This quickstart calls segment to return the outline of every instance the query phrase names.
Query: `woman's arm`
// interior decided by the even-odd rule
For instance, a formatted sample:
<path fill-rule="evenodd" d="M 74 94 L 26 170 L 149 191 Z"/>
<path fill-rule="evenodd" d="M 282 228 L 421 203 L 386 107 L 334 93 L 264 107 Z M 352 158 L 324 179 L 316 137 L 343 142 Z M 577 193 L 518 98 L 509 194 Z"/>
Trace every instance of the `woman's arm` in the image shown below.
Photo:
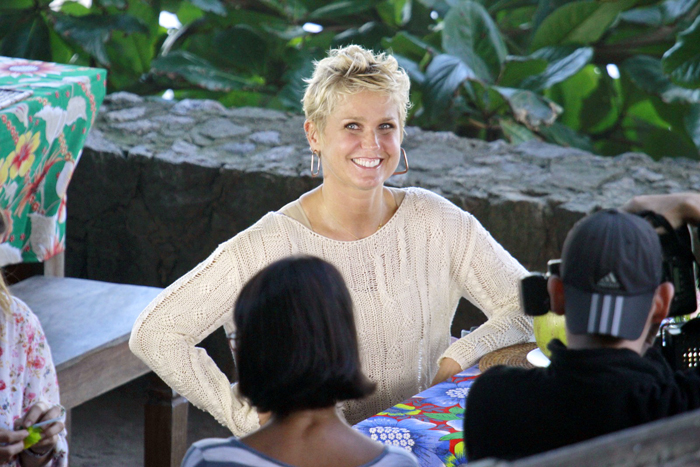
<path fill-rule="evenodd" d="M 254 251 L 253 245 L 248 245 L 248 235 L 234 238 L 223 244 L 207 259 L 162 292 L 140 315 L 134 325 L 129 343 L 131 350 L 159 375 L 164 381 L 196 406 L 209 412 L 222 424 L 238 436 L 259 428 L 258 417 L 254 409 L 241 398 L 204 349 L 196 347 L 198 343 L 225 323 L 231 323 L 234 303 L 239 290 L 248 278 L 235 250 Z M 252 253 L 244 259 L 249 263 L 254 260 Z"/>
<path fill-rule="evenodd" d="M 450 360 L 454 361 L 461 369 L 471 366 L 487 353 L 500 348 L 529 340 L 532 336 L 532 320 L 522 312 L 519 297 L 520 279 L 528 273 L 483 227 L 474 217 L 465 212 L 462 217 L 462 227 L 458 229 L 459 235 L 455 241 L 454 276 L 462 288 L 463 295 L 484 312 L 489 319 L 473 332 L 451 345 L 441 357 L 439 362 L 441 366 L 440 376 L 444 377 L 457 368 Z"/>

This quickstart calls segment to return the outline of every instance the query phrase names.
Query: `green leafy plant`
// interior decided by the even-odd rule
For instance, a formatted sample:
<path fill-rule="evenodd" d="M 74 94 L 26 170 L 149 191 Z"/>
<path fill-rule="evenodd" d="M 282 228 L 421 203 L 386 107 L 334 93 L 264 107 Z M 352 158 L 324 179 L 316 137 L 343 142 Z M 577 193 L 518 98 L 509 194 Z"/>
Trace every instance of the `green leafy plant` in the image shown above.
<path fill-rule="evenodd" d="M 638 150 L 656 157 L 675 156 L 698 158 L 700 140 L 700 0 L 342 0 L 330 2 L 319 0 L 93 0 L 90 7 L 68 0 L 59 5 L 51 0 L 4 0 L 0 5 L 0 55 L 108 67 L 110 91 L 125 90 L 147 95 L 174 89 L 176 97 L 214 98 L 229 106 L 253 105 L 299 111 L 304 78 L 310 75 L 314 60 L 322 58 L 329 48 L 351 43 L 392 51 L 413 81 L 410 124 L 490 140 L 502 138 L 514 143 L 537 139 L 609 155 Z M 175 14 L 182 25 L 169 31 L 158 24 L 162 10 Z M 318 25 L 317 30 L 305 26 L 308 22 Z"/>

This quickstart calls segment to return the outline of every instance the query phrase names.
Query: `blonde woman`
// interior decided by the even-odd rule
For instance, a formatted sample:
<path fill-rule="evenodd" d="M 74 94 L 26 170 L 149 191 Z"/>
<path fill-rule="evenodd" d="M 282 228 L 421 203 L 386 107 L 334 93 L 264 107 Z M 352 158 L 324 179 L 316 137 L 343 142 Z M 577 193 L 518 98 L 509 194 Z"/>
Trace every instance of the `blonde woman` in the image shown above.
<path fill-rule="evenodd" d="M 26 428 L 36 423 L 62 416 L 56 372 L 52 360 L 51 353 L 39 320 L 25 303 L 10 294 L 0 272 L 0 465 L 34 467 L 43 466 L 62 467 L 67 466 L 67 446 L 63 422 L 58 421 L 42 427 L 41 441 L 25 449 L 24 440 L 29 434 Z M 0 225 L 1 232 L 5 225 Z"/>
<path fill-rule="evenodd" d="M 352 295 L 363 372 L 378 385 L 376 392 L 361 400 L 347 400 L 342 408 L 347 421 L 353 424 L 399 402 L 475 363 L 481 356 L 492 350 L 529 339 L 532 323 L 519 309 L 518 281 L 527 271 L 492 238 L 476 219 L 437 194 L 418 188 L 394 189 L 383 186 L 391 175 L 407 168 L 407 156 L 401 145 L 409 100 L 409 78 L 391 55 L 377 54 L 355 45 L 330 51 L 326 58 L 317 63 L 303 99 L 306 121 L 304 127 L 311 152 L 312 173 L 322 172 L 323 184 L 275 212 L 268 213 L 255 224 L 220 246 L 209 258 L 169 287 L 143 311 L 133 328 L 130 343 L 132 351 L 146 362 L 160 377 L 198 407 L 205 409 L 238 436 L 256 430 L 267 416 L 257 413 L 202 349 L 195 345 L 223 324 L 227 333 L 234 332 L 233 307 L 241 288 L 255 273 L 274 261 L 290 255 L 307 254 L 329 261 L 340 271 Z M 450 325 L 460 297 L 465 297 L 485 312 L 489 320 L 476 331 L 450 346 Z"/>

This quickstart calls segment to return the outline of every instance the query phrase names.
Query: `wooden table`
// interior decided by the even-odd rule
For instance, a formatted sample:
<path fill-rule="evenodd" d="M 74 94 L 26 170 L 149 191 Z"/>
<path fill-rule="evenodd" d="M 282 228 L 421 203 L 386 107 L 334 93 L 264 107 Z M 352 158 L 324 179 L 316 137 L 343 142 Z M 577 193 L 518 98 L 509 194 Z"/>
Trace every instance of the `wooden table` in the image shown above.
<path fill-rule="evenodd" d="M 80 279 L 35 276 L 11 286 L 11 292 L 26 302 L 39 318 L 46 335 L 57 371 L 62 404 L 70 415 L 71 409 L 108 391 L 147 373 L 151 370 L 129 351 L 128 342 L 133 324 L 141 311 L 163 289 L 151 287 L 119 284 Z M 149 401 L 146 406 L 145 441 L 145 467 L 165 466 L 178 467 L 186 450 L 187 402 L 154 376 Z"/>

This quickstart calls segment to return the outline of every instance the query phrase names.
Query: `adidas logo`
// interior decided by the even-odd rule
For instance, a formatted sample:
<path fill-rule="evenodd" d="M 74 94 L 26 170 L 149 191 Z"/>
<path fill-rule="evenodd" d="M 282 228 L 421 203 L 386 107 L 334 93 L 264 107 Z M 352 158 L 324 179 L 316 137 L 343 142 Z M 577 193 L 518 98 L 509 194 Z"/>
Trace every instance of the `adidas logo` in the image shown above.
<path fill-rule="evenodd" d="M 621 286 L 613 272 L 609 272 L 608 274 L 603 277 L 598 281 L 596 285 L 603 288 L 614 289 L 620 289 Z"/>

